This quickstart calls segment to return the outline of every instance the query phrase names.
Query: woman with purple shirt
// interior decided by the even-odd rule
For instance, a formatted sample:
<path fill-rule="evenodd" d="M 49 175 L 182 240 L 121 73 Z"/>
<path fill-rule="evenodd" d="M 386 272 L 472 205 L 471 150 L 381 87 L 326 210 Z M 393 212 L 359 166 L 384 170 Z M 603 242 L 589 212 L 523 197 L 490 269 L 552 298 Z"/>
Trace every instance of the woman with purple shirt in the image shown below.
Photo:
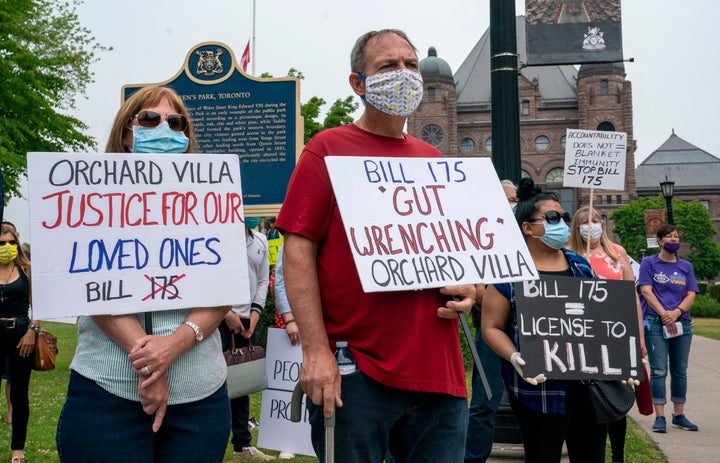
<path fill-rule="evenodd" d="M 674 411 L 671 425 L 690 431 L 697 431 L 698 427 L 686 418 L 683 411 L 686 400 L 687 384 L 687 368 L 692 336 L 692 325 L 689 311 L 699 289 L 692 265 L 687 261 L 676 256 L 681 240 L 676 226 L 664 223 L 657 231 L 657 239 L 661 249 L 658 254 L 646 257 L 642 261 L 640 269 L 638 283 L 645 324 L 645 334 L 651 369 L 651 386 L 656 418 L 653 428 L 653 432 L 666 433 L 666 425 L 664 413 L 666 398 L 666 379 L 669 365 L 671 397 Z"/>

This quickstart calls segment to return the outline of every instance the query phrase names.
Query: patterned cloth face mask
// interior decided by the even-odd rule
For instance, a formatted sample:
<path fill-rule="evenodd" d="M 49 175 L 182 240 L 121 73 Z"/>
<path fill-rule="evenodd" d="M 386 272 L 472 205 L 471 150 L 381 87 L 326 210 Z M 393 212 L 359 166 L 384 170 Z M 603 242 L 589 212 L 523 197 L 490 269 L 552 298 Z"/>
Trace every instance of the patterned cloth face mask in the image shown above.
<path fill-rule="evenodd" d="M 416 110 L 422 100 L 423 92 L 423 83 L 422 76 L 418 73 L 405 68 L 393 71 L 366 76 L 358 72 L 358 76 L 366 81 L 366 91 L 363 99 L 380 111 L 393 116 L 408 116 Z"/>
<path fill-rule="evenodd" d="M 7 243 L 0 247 L 0 264 L 8 264 L 12 262 L 16 258 L 18 254 L 18 245 L 14 244 Z"/>

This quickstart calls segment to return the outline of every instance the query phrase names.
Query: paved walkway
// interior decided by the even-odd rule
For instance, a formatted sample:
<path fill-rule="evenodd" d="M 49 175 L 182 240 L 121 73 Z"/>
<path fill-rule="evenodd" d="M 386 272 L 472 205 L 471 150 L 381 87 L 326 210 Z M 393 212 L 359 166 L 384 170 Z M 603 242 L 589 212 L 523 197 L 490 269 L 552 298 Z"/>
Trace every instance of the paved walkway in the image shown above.
<path fill-rule="evenodd" d="M 652 432 L 655 416 L 642 416 L 635 405 L 628 415 L 655 441 L 670 463 L 698 462 L 703 463 L 720 462 L 720 341 L 694 336 L 692 344 L 688 372 L 688 399 L 684 411 L 688 418 L 699 427 L 699 432 L 690 432 L 671 426 L 672 404 L 666 405 L 665 409 L 668 426 L 666 435 Z M 492 454 L 487 463 L 498 463 L 522 460 L 522 447 L 505 444 L 495 444 Z M 626 462 L 632 463 L 632 457 L 626 454 Z M 563 462 L 568 462 L 567 457 L 563 457 Z M 668 397 L 669 395 L 669 378 L 668 380 Z"/>
<path fill-rule="evenodd" d="M 702 462 L 703 463 L 720 462 L 720 341 L 694 336 L 692 343 L 688 372 L 688 399 L 684 409 L 686 416 L 699 427 L 699 432 L 689 432 L 671 426 L 672 404 L 668 403 L 665 408 L 668 429 L 666 434 L 652 433 L 652 427 L 655 416 L 642 416 L 634 406 L 629 416 L 641 426 L 658 445 L 667 458 L 669 463 Z"/>

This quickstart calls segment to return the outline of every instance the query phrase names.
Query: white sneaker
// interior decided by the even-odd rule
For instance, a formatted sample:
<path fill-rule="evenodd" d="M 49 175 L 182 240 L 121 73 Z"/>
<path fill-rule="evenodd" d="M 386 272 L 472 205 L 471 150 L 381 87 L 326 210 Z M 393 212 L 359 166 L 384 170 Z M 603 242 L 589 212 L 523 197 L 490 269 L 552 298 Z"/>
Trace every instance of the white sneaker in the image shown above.
<path fill-rule="evenodd" d="M 248 421 L 248 429 L 252 431 L 253 430 L 258 429 L 260 426 L 259 422 L 257 421 L 255 417 L 251 417 Z"/>
<path fill-rule="evenodd" d="M 282 450 L 279 454 L 278 459 L 283 460 L 288 460 L 293 459 L 295 458 L 295 454 L 291 452 L 283 451 Z"/>
<path fill-rule="evenodd" d="M 242 451 L 238 452 L 236 451 L 233 453 L 234 457 L 246 459 L 263 460 L 273 460 L 277 459 L 273 456 L 267 455 L 253 446 L 242 448 Z"/>

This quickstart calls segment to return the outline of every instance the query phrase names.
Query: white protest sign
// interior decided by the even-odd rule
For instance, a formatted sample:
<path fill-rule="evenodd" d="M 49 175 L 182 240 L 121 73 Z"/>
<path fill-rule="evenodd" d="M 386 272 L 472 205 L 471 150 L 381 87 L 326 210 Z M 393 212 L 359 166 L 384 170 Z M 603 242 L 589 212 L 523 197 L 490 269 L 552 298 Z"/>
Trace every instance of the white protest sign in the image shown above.
<path fill-rule="evenodd" d="M 575 129 L 566 129 L 565 162 L 563 181 L 564 187 L 594 188 L 612 190 L 625 190 L 625 182 L 627 134 L 623 132 L 595 131 Z"/>
<path fill-rule="evenodd" d="M 239 161 L 236 155 L 186 154 L 120 154 L 28 153 L 29 203 L 33 258 L 32 271 L 34 317 L 41 319 L 80 315 L 132 313 L 159 310 L 239 304 L 250 302 Z"/>
<path fill-rule="evenodd" d="M 448 285 L 504 282 L 536 279 L 538 274 L 490 159 L 486 158 L 407 158 L 332 156 L 325 159 L 355 263 L 365 292 L 372 292 L 434 288 Z"/>
<path fill-rule="evenodd" d="M 311 440 L 311 429 L 305 404 L 307 396 L 303 394 L 302 407 L 302 419 L 297 423 L 292 422 L 290 418 L 292 392 L 299 380 L 302 363 L 302 350 L 300 345 L 292 345 L 284 329 L 269 328 L 267 334 L 266 367 L 268 382 L 268 387 L 262 394 L 262 398 L 260 426 L 258 437 L 258 447 L 290 452 L 304 455 L 315 456 Z"/>

